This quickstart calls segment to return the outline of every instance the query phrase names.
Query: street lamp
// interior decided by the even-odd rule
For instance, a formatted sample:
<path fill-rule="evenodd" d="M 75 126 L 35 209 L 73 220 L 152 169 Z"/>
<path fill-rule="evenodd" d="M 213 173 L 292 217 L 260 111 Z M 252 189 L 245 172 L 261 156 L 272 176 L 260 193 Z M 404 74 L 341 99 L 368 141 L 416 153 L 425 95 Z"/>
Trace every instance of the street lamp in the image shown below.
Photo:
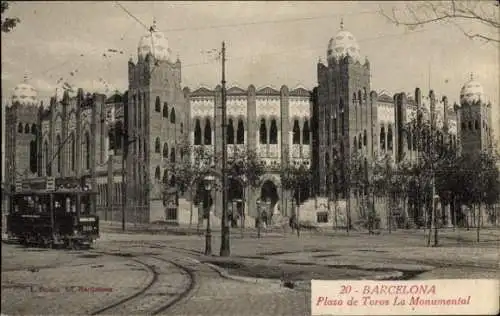
<path fill-rule="evenodd" d="M 210 222 L 210 210 L 207 215 L 207 222 L 205 238 L 205 255 L 211 255 L 212 253 L 211 231 Z M 207 176 L 203 179 L 205 191 L 206 191 L 206 197 L 210 197 L 213 184 L 215 180 L 214 176 Z M 206 199 L 208 200 L 207 203 L 210 199 Z M 203 211 L 205 212 L 205 208 Z"/>
<path fill-rule="evenodd" d="M 257 213 L 257 226 L 258 238 L 262 237 L 261 236 L 261 213 L 260 209 L 261 201 L 259 197 L 256 201 Z"/>

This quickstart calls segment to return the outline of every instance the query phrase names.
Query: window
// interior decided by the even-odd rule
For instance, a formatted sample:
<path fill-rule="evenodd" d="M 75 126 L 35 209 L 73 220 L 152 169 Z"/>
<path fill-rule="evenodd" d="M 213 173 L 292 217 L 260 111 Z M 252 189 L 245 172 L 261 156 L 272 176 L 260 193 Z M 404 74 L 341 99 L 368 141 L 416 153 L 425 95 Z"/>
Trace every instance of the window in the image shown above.
<path fill-rule="evenodd" d="M 162 114 L 163 118 L 168 118 L 168 103 L 166 102 L 164 102 L 163 108 L 163 112 Z"/>
<path fill-rule="evenodd" d="M 353 143 L 353 150 L 356 150 L 357 148 L 357 140 L 356 136 L 354 136 Z"/>
<path fill-rule="evenodd" d="M 317 223 L 328 223 L 328 212 L 318 212 L 316 213 L 317 217 Z"/>
<path fill-rule="evenodd" d="M 334 139 L 336 142 L 338 135 L 337 120 L 336 115 L 333 120 L 333 127 Z"/>
<path fill-rule="evenodd" d="M 201 139 L 201 131 L 200 120 L 198 119 L 195 120 L 194 138 L 194 145 L 200 145 L 202 144 Z"/>
<path fill-rule="evenodd" d="M 160 139 L 158 136 L 155 140 L 155 153 L 160 153 L 161 143 L 160 144 Z"/>
<path fill-rule="evenodd" d="M 30 126 L 31 125 L 27 124 L 25 126 L 24 132 L 27 134 L 31 133 L 30 132 Z"/>
<path fill-rule="evenodd" d="M 479 122 L 478 120 L 475 120 L 475 130 L 479 130 L 480 129 Z"/>
<path fill-rule="evenodd" d="M 393 140 L 392 127 L 390 124 L 388 128 L 387 139 L 387 146 L 388 150 L 392 151 L 393 149 Z"/>
<path fill-rule="evenodd" d="M 310 133 L 309 124 L 308 120 L 305 120 L 303 125 L 302 136 L 302 140 L 304 145 L 309 145 L 310 143 Z"/>
<path fill-rule="evenodd" d="M 164 143 L 163 150 L 163 158 L 168 158 L 168 144 L 166 143 Z"/>
<path fill-rule="evenodd" d="M 168 171 L 166 168 L 163 173 L 162 181 L 165 185 L 168 181 Z"/>
<path fill-rule="evenodd" d="M 345 134 L 345 121 L 344 117 L 345 117 L 343 110 L 342 109 L 341 115 L 341 119 L 340 117 L 341 123 L 341 135 L 344 136 Z"/>
<path fill-rule="evenodd" d="M 358 141 L 358 148 L 361 149 L 362 149 L 362 136 L 360 133 Z"/>
<path fill-rule="evenodd" d="M 293 129 L 292 144 L 300 144 L 300 131 L 299 122 L 297 119 L 295 120 L 294 121 Z"/>
<path fill-rule="evenodd" d="M 408 130 L 407 133 L 407 142 L 408 150 L 412 150 L 412 135 L 410 130 Z"/>
<path fill-rule="evenodd" d="M 91 169 L 90 168 L 90 154 L 91 156 L 90 149 L 90 136 L 88 132 L 86 132 L 84 137 L 85 141 L 84 145 L 85 147 L 85 165 L 84 163 L 85 170 Z"/>
<path fill-rule="evenodd" d="M 357 100 L 356 95 L 356 93 L 353 93 L 352 100 L 352 104 L 355 105 L 356 105 L 357 101 L 356 103 Z"/>
<path fill-rule="evenodd" d="M 468 123 L 469 130 L 472 130 L 472 123 L 470 120 Z"/>
<path fill-rule="evenodd" d="M 331 139 L 330 123 L 328 117 L 325 117 L 325 128 L 327 143 L 327 145 L 330 145 Z"/>
<path fill-rule="evenodd" d="M 157 112 L 161 112 L 161 106 L 160 97 L 158 96 L 156 97 L 155 106 L 155 111 Z"/>
<path fill-rule="evenodd" d="M 385 137 L 385 127 L 383 126 L 381 127 L 380 136 L 380 149 L 384 151 L 386 150 Z"/>
<path fill-rule="evenodd" d="M 37 128 L 35 124 L 32 124 L 31 129 L 31 134 L 36 135 L 37 135 Z"/>
<path fill-rule="evenodd" d="M 363 145 L 366 146 L 367 146 L 367 132 L 368 131 L 364 130 L 363 137 Z"/>
<path fill-rule="evenodd" d="M 361 106 L 362 103 L 362 95 L 361 90 L 358 90 L 358 101 Z"/>
<path fill-rule="evenodd" d="M 30 142 L 30 162 L 29 160 L 30 170 L 33 174 L 34 173 L 37 171 L 37 142 L 34 140 Z"/>
<path fill-rule="evenodd" d="M 171 163 L 175 163 L 176 160 L 175 149 L 173 146 L 171 149 L 170 157 L 170 161 Z"/>
<path fill-rule="evenodd" d="M 261 119 L 261 122 L 259 132 L 259 136 L 260 144 L 267 144 L 267 129 L 265 119 Z"/>
<path fill-rule="evenodd" d="M 227 125 L 226 135 L 227 139 L 226 140 L 227 144 L 234 144 L 234 131 L 233 120 L 231 119 L 229 119 Z"/>
<path fill-rule="evenodd" d="M 180 123 L 180 133 L 183 134 L 183 123 Z"/>
<path fill-rule="evenodd" d="M 57 155 L 57 172 L 60 173 L 61 173 L 62 163 L 62 157 L 61 152 L 62 154 L 63 150 L 61 147 L 61 139 L 60 135 L 57 135 L 56 138 L 56 148 L 55 148 Z"/>
<path fill-rule="evenodd" d="M 415 131 L 412 135 L 412 148 L 415 152 L 417 149 L 417 134 Z"/>
<path fill-rule="evenodd" d="M 177 123 L 176 122 L 176 117 L 175 110 L 176 109 L 172 108 L 170 114 L 170 122 L 173 124 Z"/>
<path fill-rule="evenodd" d="M 237 135 L 237 144 L 244 144 L 244 127 L 243 120 L 241 119 L 238 120 Z"/>
<path fill-rule="evenodd" d="M 212 143 L 212 133 L 210 121 L 207 117 L 205 121 L 204 136 L 204 144 L 207 145 L 211 145 Z"/>
<path fill-rule="evenodd" d="M 49 153 L 48 142 L 47 139 L 44 143 L 43 148 L 43 162 L 45 171 L 47 176 L 51 176 L 51 170 L 49 162 Z"/>
<path fill-rule="evenodd" d="M 18 128 L 18 133 L 22 133 L 23 131 L 23 124 L 21 123 L 19 123 Z"/>
<path fill-rule="evenodd" d="M 158 165 L 155 169 L 155 180 L 158 180 L 159 182 L 161 175 L 161 171 L 159 166 Z"/>
<path fill-rule="evenodd" d="M 76 145 L 75 134 L 74 131 L 71 135 L 71 159 L 71 170 L 74 171 L 75 171 L 76 165 Z"/>
<path fill-rule="evenodd" d="M 464 122 L 461 123 L 462 130 L 465 130 L 466 128 L 466 123 Z"/>
<path fill-rule="evenodd" d="M 272 144 L 277 144 L 278 134 L 277 128 L 277 124 L 275 119 L 273 119 L 271 120 L 270 133 L 270 139 L 269 143 Z"/>

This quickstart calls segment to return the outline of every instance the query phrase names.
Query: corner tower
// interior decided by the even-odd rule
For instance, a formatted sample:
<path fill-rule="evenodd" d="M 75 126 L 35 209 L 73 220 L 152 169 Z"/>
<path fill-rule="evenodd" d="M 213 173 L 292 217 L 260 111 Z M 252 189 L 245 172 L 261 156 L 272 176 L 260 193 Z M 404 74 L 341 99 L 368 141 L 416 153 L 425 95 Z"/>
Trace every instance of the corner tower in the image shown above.
<path fill-rule="evenodd" d="M 184 141 L 185 127 L 185 120 L 187 116 L 183 92 L 181 86 L 181 63 L 179 59 L 173 60 L 166 36 L 157 29 L 154 23 L 148 33 L 141 37 L 138 46 L 138 59 L 136 64 L 130 59 L 128 65 L 128 72 L 129 84 L 127 112 L 127 128 L 131 142 L 127 161 L 129 173 L 128 178 L 130 203 L 135 200 L 141 207 L 141 217 L 134 220 L 141 222 L 146 222 L 164 217 L 163 211 L 157 211 L 155 205 L 161 202 L 162 182 L 175 181 L 168 172 L 181 158 L 181 147 Z"/>
<path fill-rule="evenodd" d="M 367 152 L 370 134 L 371 113 L 367 95 L 370 90 L 370 65 L 367 59 L 362 61 L 359 46 L 353 34 L 344 29 L 344 25 L 342 20 L 339 31 L 329 42 L 327 52 L 327 64 L 318 63 L 318 85 L 314 112 L 317 113 L 315 123 L 318 128 L 317 141 L 313 150 L 318 152 L 316 168 L 320 171 L 319 183 L 317 183 L 319 194 L 324 196 L 334 191 L 342 197 L 346 194 L 344 184 L 346 179 L 345 166 L 351 154 L 357 151 Z"/>

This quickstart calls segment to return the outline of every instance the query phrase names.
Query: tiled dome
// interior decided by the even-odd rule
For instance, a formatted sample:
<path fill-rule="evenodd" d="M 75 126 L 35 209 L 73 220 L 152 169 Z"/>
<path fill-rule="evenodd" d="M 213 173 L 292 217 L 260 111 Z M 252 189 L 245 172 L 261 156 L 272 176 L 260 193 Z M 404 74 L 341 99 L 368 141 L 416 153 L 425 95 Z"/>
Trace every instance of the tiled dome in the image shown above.
<path fill-rule="evenodd" d="M 481 84 L 477 81 L 475 80 L 474 79 L 472 74 L 471 77 L 469 81 L 465 83 L 461 90 L 460 95 L 460 99 L 462 104 L 465 103 L 472 103 L 480 101 L 485 101 L 485 97 L 483 88 Z"/>
<path fill-rule="evenodd" d="M 28 78 L 25 74 L 24 80 L 23 82 L 17 85 L 14 89 L 14 91 L 12 97 L 12 104 L 19 103 L 17 104 L 24 105 L 36 105 L 37 103 L 37 93 L 33 86 L 31 86 L 28 82 Z"/>
<path fill-rule="evenodd" d="M 158 60 L 169 60 L 170 55 L 170 51 L 167 38 L 165 36 L 162 32 L 157 31 L 155 26 L 152 27 L 152 32 L 149 32 L 143 36 L 141 38 L 138 45 L 138 56 L 144 58 L 150 53 Z"/>
<path fill-rule="evenodd" d="M 343 22 L 341 22 L 341 29 L 330 41 L 328 47 L 327 55 L 328 59 L 333 58 L 338 60 L 348 55 L 354 59 L 354 61 L 358 61 L 361 62 L 360 49 L 356 39 L 353 34 L 345 30 L 344 31 Z"/>

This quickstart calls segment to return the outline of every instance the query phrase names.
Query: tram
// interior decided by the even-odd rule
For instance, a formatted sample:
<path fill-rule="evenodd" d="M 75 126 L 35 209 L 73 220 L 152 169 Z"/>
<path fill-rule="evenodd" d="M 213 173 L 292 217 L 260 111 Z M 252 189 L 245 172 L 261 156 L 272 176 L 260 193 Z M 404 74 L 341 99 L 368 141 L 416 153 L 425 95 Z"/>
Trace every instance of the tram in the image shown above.
<path fill-rule="evenodd" d="M 92 191 L 88 185 L 60 185 L 55 188 L 36 189 L 28 186 L 18 190 L 10 196 L 10 211 L 7 217 L 7 233 L 10 240 L 14 239 L 26 246 L 39 246 L 48 247 L 63 246 L 67 248 L 89 248 L 95 240 L 99 239 L 99 217 L 91 211 L 91 204 L 96 200 L 92 197 L 98 193 Z"/>

